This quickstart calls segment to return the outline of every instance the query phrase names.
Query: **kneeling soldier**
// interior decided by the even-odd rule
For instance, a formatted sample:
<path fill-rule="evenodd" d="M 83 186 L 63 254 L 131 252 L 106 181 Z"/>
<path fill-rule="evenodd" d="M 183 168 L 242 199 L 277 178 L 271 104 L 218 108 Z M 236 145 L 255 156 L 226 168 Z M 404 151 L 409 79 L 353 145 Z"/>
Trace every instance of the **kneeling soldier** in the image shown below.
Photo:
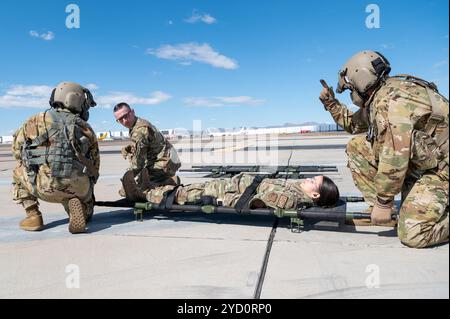
<path fill-rule="evenodd" d="M 116 121 L 130 130 L 130 136 L 132 143 L 126 146 L 122 150 L 122 154 L 125 159 L 129 157 L 130 163 L 130 167 L 124 175 L 122 179 L 123 188 L 119 192 L 119 194 L 131 201 L 137 201 L 145 199 L 144 191 L 162 185 L 179 185 L 179 178 L 175 175 L 181 164 L 176 151 L 170 142 L 166 140 L 162 134 L 157 128 L 147 121 L 136 116 L 134 110 L 126 103 L 118 103 L 114 108 L 114 114 Z"/>
<path fill-rule="evenodd" d="M 44 226 L 42 215 L 39 209 L 38 199 L 54 203 L 62 203 L 70 218 L 69 225 L 69 232 L 74 233 L 84 232 L 86 223 L 92 217 L 94 204 L 93 189 L 99 175 L 99 155 L 98 144 L 95 133 L 87 122 L 89 115 L 89 108 L 96 105 L 90 92 L 78 84 L 69 82 L 62 82 L 53 90 L 50 100 L 51 109 L 34 115 L 15 132 L 12 147 L 13 154 L 18 163 L 13 173 L 13 179 L 14 201 L 24 207 L 27 217 L 20 222 L 20 227 L 25 230 L 30 231 L 42 230 Z"/>

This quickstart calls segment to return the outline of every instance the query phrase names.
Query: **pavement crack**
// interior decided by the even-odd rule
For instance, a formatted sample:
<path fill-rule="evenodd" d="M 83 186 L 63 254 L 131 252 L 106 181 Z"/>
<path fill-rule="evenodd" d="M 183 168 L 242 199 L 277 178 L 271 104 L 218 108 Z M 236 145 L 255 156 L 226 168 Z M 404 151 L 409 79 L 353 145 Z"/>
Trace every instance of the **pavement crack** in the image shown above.
<path fill-rule="evenodd" d="M 279 218 L 276 218 L 273 225 L 269 238 L 267 242 L 266 250 L 261 268 L 257 282 L 253 298 L 256 299 L 260 299 L 260 297 L 265 277 L 271 250 L 274 240 L 279 221 Z"/>

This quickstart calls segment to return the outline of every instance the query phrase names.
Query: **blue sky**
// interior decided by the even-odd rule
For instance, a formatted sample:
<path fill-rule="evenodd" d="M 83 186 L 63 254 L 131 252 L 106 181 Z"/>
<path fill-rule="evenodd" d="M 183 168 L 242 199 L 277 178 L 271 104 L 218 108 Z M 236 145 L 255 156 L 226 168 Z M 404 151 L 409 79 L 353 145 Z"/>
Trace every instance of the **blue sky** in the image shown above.
<path fill-rule="evenodd" d="M 409 73 L 437 83 L 441 92 L 448 97 L 449 0 L 417 1 L 406 0 L 380 1 L 342 0 L 338 1 L 261 0 L 143 1 L 63 1 L 59 0 L 21 1 L 1 0 L 0 5 L 0 110 L 0 135 L 10 135 L 30 116 L 48 107 L 49 90 L 62 81 L 74 81 L 90 87 L 99 106 L 91 110 L 91 125 L 98 131 L 122 129 L 113 119 L 111 105 L 121 101 L 130 102 L 140 116 L 146 118 L 162 129 L 180 127 L 191 129 L 193 120 L 201 120 L 203 127 L 267 126 L 310 121 L 333 123 L 317 98 L 321 90 L 319 79 L 323 78 L 336 87 L 338 69 L 352 54 L 365 49 L 379 50 L 391 61 L 393 73 Z M 80 8 L 80 28 L 68 29 L 66 25 L 66 6 L 72 3 Z M 373 2 L 380 8 L 380 28 L 367 28 L 366 19 L 370 14 L 365 8 Z M 348 92 L 337 96 L 343 102 L 350 103 Z"/>

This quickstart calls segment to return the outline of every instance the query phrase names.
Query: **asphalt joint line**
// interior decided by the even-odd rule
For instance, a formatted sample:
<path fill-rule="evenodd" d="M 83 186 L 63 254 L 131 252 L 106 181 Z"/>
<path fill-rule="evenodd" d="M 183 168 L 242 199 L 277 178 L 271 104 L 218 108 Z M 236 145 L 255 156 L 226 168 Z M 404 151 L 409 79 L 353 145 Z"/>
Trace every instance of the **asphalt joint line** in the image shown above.
<path fill-rule="evenodd" d="M 277 217 L 274 222 L 273 225 L 271 232 L 268 239 L 265 253 L 263 261 L 257 282 L 253 298 L 256 299 L 260 299 L 260 297 L 265 277 L 269 259 L 271 250 L 276 233 L 279 221 L 279 218 Z"/>

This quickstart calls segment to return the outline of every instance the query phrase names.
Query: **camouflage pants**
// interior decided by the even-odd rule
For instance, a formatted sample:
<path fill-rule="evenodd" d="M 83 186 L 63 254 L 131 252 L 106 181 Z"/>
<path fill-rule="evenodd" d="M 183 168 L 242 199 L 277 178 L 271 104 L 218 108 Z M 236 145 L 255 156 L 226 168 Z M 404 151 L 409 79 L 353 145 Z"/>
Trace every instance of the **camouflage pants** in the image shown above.
<path fill-rule="evenodd" d="M 214 198 L 225 206 L 231 207 L 235 204 L 245 190 L 252 182 L 254 177 L 250 176 L 243 178 L 234 177 L 231 179 L 216 179 L 202 183 L 196 183 L 185 186 L 178 187 L 175 199 L 175 203 L 182 205 L 189 203 L 190 204 L 200 204 L 203 196 L 209 196 Z M 147 200 L 153 203 L 160 203 L 163 199 L 166 192 L 174 189 L 176 187 L 171 185 L 167 185 L 151 189 L 147 194 Z"/>
<path fill-rule="evenodd" d="M 132 191 L 132 189 L 136 189 L 140 192 L 146 192 L 152 189 L 167 185 L 174 186 L 179 185 L 179 178 L 175 175 L 160 174 L 152 175 L 153 171 L 146 168 L 144 168 L 136 175 L 130 171 L 125 172 L 124 176 L 121 179 L 122 183 L 122 187 L 119 193 L 121 196 L 126 197 L 125 188 L 128 191 Z"/>
<path fill-rule="evenodd" d="M 449 219 L 448 215 L 449 209 L 448 203 L 449 197 L 449 190 L 448 181 L 437 175 L 432 173 L 428 173 L 423 175 L 420 179 L 412 183 L 405 184 L 402 193 L 403 196 L 399 214 L 400 218 L 398 224 L 398 236 L 402 243 L 411 247 L 421 248 L 449 241 Z M 376 198 L 376 191 L 374 180 L 378 167 L 370 143 L 366 141 L 365 136 L 357 136 L 351 140 L 347 146 L 348 166 L 350 168 L 355 184 L 362 193 L 365 199 L 372 207 L 375 202 Z"/>
<path fill-rule="evenodd" d="M 208 196 L 215 199 L 224 206 L 229 207 L 233 207 L 237 202 L 245 191 L 252 183 L 255 177 L 254 175 L 244 174 L 240 174 L 230 179 L 217 179 L 202 183 L 198 183 L 180 187 L 177 190 L 175 198 L 176 203 L 182 205 L 187 203 L 192 204 L 200 204 L 203 196 Z M 289 209 L 295 209 L 300 202 L 312 202 L 294 183 L 299 183 L 292 181 L 287 181 L 280 179 L 264 179 L 257 189 L 255 194 L 250 201 L 250 208 L 256 208 L 267 207 Z M 147 194 L 147 201 L 160 204 L 166 192 L 174 189 L 174 186 L 163 186 L 150 190 Z"/>
<path fill-rule="evenodd" d="M 78 198 L 83 202 L 89 205 L 91 201 L 93 205 L 93 186 L 87 176 L 74 170 L 70 178 L 55 178 L 51 177 L 51 169 L 46 165 L 42 165 L 37 174 L 34 188 L 30 181 L 26 170 L 22 165 L 18 165 L 13 172 L 13 199 L 16 203 L 21 204 L 26 209 L 39 204 L 38 199 L 53 203 L 62 203 L 68 213 L 68 201 L 73 198 Z"/>

